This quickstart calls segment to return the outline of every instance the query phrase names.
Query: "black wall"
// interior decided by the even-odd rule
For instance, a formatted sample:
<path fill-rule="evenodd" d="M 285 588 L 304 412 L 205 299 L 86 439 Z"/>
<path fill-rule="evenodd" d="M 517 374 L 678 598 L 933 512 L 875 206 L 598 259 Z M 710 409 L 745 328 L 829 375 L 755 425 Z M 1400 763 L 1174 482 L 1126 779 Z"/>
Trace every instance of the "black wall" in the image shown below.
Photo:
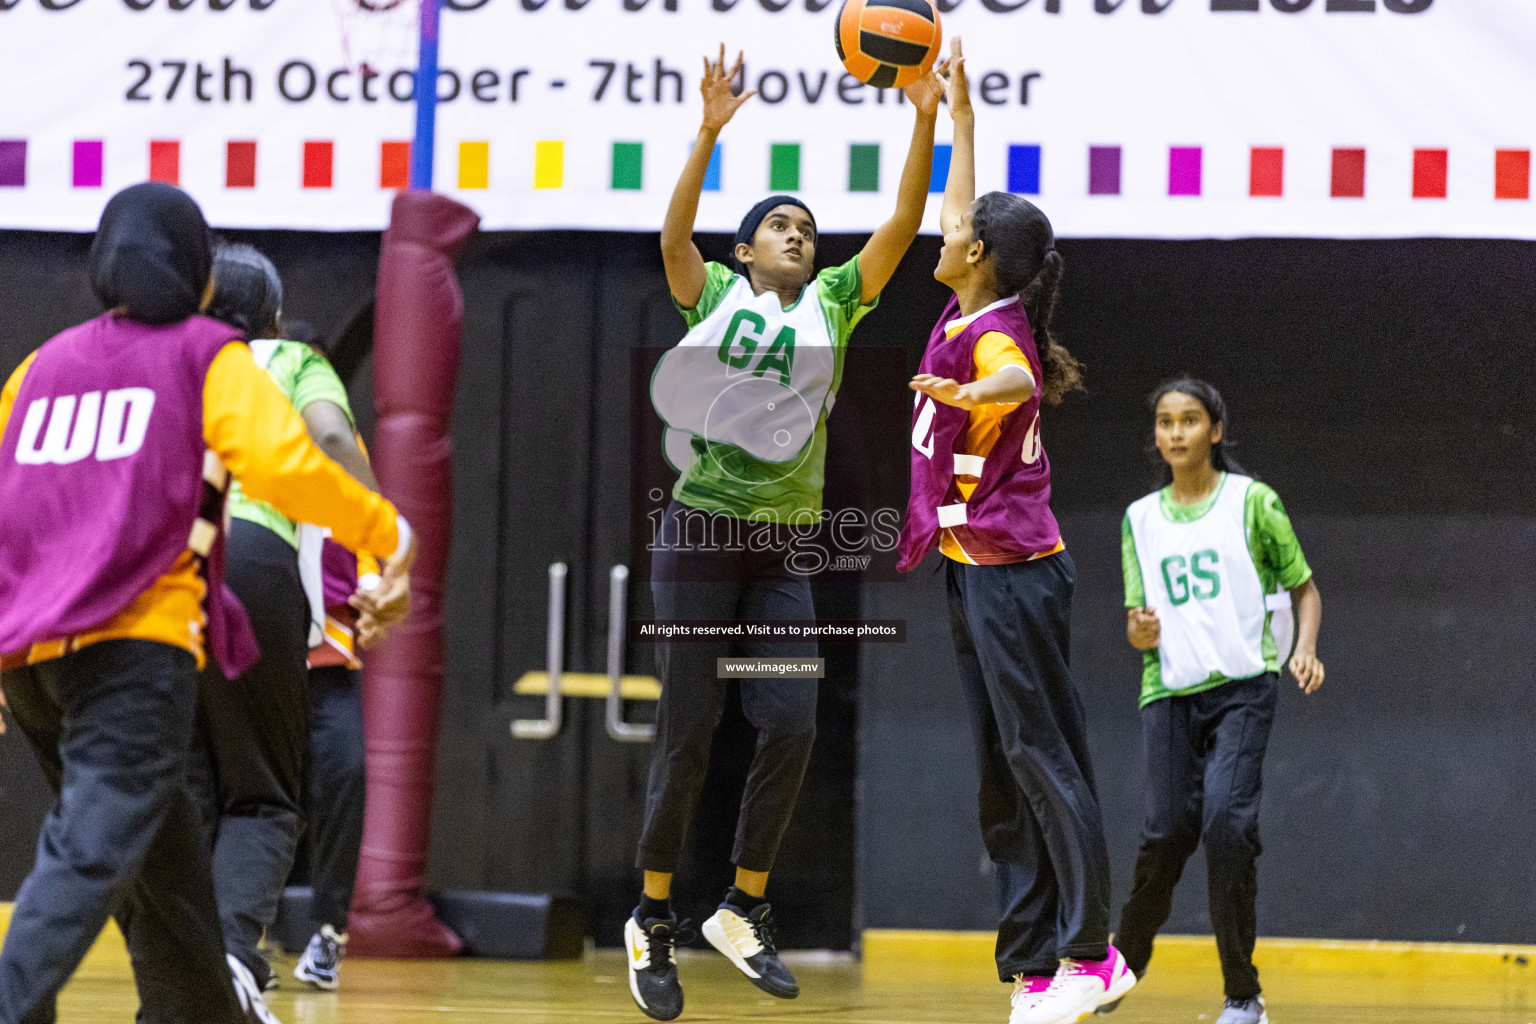
<path fill-rule="evenodd" d="M 1527 244 L 1455 241 L 1150 243 L 1064 242 L 1069 277 L 1060 335 L 1088 367 L 1089 392 L 1046 414 L 1044 432 L 1064 534 L 1080 572 L 1072 654 L 1086 702 L 1115 873 L 1117 907 L 1126 895 L 1140 816 L 1139 658 L 1125 642 L 1118 540 L 1122 509 L 1147 489 L 1141 451 L 1151 426 L 1142 398 L 1162 377 L 1183 369 L 1211 379 L 1225 393 L 1239 460 L 1278 489 L 1289 509 L 1325 599 L 1320 654 L 1329 668 L 1326 687 L 1309 699 L 1286 686 L 1267 764 L 1259 929 L 1273 935 L 1529 942 L 1536 938 L 1536 802 L 1532 790 L 1536 514 L 1534 383 L 1523 369 L 1532 349 L 1533 248 Z M 948 651 L 941 576 L 931 575 L 932 559 L 910 587 L 869 587 L 866 614 L 922 624 L 904 652 L 867 648 L 860 685 L 860 908 L 866 926 L 984 927 L 994 914 L 989 873 L 974 822 L 975 775 Z M 1206 933 L 1203 865 L 1191 862 L 1169 930 Z"/>
<path fill-rule="evenodd" d="M 1175 369 L 1207 375 L 1226 393 L 1240 459 L 1285 497 L 1324 594 L 1327 687 L 1310 700 L 1287 691 L 1269 756 L 1260 929 L 1272 934 L 1533 941 L 1536 883 L 1531 624 L 1536 618 L 1532 383 L 1526 325 L 1536 300 L 1529 245 L 1488 242 L 1190 242 L 1064 241 L 1069 274 L 1059 335 L 1088 366 L 1090 388 L 1044 419 L 1058 511 L 1080 575 L 1073 653 L 1092 720 L 1099 779 L 1121 899 L 1139 822 L 1138 659 L 1124 641 L 1118 560 L 1118 516 L 1144 488 L 1145 391 Z M 634 350 L 670 345 L 683 329 L 667 298 L 652 236 L 533 232 L 481 236 L 465 258 L 466 352 L 456 413 L 456 527 L 449 599 L 449 686 L 440 752 L 432 872 L 435 885 L 580 891 L 589 897 L 599 941 L 613 941 L 635 886 L 631 864 L 649 747 L 622 747 L 603 736 L 600 704 L 570 700 L 567 734 L 547 745 L 510 740 L 507 720 L 538 713 L 540 701 L 510 694 L 519 674 L 543 666 L 546 565 L 570 563 L 569 669 L 603 671 L 609 565 L 635 564 L 631 616 L 650 614 L 633 508 L 638 485 L 658 473 L 651 419 L 633 384 Z M 772 889 L 791 944 L 847 947 L 857 926 L 988 928 L 994 898 L 974 822 L 975 781 L 933 560 L 902 581 L 818 586 L 822 614 L 907 619 L 906 646 L 829 647 L 813 772 Z M 928 276 L 937 243 L 921 238 L 877 311 L 866 320 L 831 429 L 829 506 L 903 501 L 908 398 L 890 391 L 892 363 L 913 366 L 944 295 Z M 0 370 L 8 371 L 49 334 L 96 313 L 81 270 L 87 237 L 0 232 Z M 289 286 L 288 313 L 334 331 L 373 280 L 377 235 L 240 233 L 274 256 Z M 679 895 L 691 915 L 703 910 L 725 884 L 733 811 L 751 735 L 737 712 L 726 721 Z M 0 742 L 0 897 L 24 876 L 45 797 L 18 736 Z M 1192 864 L 1171 929 L 1205 931 L 1200 865 Z M 824 238 L 822 263 L 848 257 L 860 239 Z M 650 672 L 650 651 L 631 647 L 628 671 Z M 353 387 L 367 425 L 367 365 Z"/>

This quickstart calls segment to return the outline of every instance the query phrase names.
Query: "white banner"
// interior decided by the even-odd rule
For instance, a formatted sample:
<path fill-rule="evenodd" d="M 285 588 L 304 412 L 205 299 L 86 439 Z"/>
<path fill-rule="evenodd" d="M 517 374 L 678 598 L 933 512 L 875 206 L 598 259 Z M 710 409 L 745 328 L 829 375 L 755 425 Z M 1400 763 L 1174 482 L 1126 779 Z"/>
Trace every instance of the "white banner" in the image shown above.
<path fill-rule="evenodd" d="M 978 187 L 1031 194 L 1066 236 L 1175 238 L 1261 236 L 1468 236 L 1536 238 L 1529 155 L 1536 139 L 1536 4 L 1531 0 L 943 0 L 945 32 L 964 36 L 978 119 Z M 700 58 L 723 42 L 746 51 L 748 83 L 761 91 L 722 133 L 718 160 L 699 210 L 700 230 L 733 230 L 748 205 L 771 191 L 796 191 L 812 206 L 824 231 L 869 231 L 889 215 L 910 136 L 913 109 L 893 91 L 879 92 L 844 76 L 832 43 L 838 0 L 452 0 L 443 15 L 436 185 L 481 212 L 485 227 L 656 230 L 698 124 Z M 403 175 L 413 123 L 410 38 L 356 52 L 367 26 L 353 25 L 351 67 L 336 6 L 357 0 L 0 0 L 0 227 L 88 230 L 113 190 L 150 177 L 179 182 L 220 226 L 377 230 Z"/>

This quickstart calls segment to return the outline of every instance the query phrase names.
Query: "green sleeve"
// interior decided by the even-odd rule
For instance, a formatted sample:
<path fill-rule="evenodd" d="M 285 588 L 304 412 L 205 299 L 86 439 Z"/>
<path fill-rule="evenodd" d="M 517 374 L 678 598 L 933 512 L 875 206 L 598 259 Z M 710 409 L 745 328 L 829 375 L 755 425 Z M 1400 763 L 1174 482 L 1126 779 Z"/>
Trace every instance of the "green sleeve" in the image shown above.
<path fill-rule="evenodd" d="M 1250 487 L 1245 504 L 1245 517 L 1252 553 L 1266 576 L 1288 591 L 1300 586 L 1313 576 L 1278 494 L 1265 484 L 1256 482 Z"/>
<path fill-rule="evenodd" d="M 1126 608 L 1138 608 L 1147 606 L 1145 591 L 1135 542 L 1128 514 L 1122 519 L 1122 563 L 1125 591 Z"/>
<path fill-rule="evenodd" d="M 856 255 L 844 264 L 824 270 L 817 275 L 818 296 L 829 320 L 833 324 L 836 342 L 841 345 L 846 343 L 860 320 L 879 303 L 879 296 L 866 304 L 862 302 L 863 283 L 858 259 Z"/>
<path fill-rule="evenodd" d="M 306 407 L 316 401 L 328 401 L 340 406 L 355 429 L 355 420 L 350 409 L 346 388 L 329 362 L 308 346 L 302 346 L 303 351 L 290 396 L 293 407 L 302 414 Z"/>
<path fill-rule="evenodd" d="M 709 261 L 706 265 L 706 282 L 698 303 L 691 309 L 685 308 L 673 298 L 674 304 L 683 316 L 690 331 L 714 312 L 737 276 L 727 265 Z"/>

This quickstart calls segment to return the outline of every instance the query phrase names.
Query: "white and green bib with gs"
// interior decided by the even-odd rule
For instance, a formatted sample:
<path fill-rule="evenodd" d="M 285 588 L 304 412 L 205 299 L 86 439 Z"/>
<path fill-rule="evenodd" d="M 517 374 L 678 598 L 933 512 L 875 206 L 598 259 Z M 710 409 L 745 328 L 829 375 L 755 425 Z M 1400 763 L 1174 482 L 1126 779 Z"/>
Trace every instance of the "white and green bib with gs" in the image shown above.
<path fill-rule="evenodd" d="M 1148 495 L 1129 506 L 1123 524 L 1122 552 L 1127 608 L 1146 607 L 1156 611 L 1160 625 L 1160 647 L 1146 652 L 1140 705 L 1172 695 L 1201 692 L 1233 680 L 1279 671 L 1283 659 L 1289 656 L 1294 634 L 1289 591 L 1312 577 L 1283 506 L 1273 489 L 1246 476 L 1224 474 L 1212 497 L 1184 507 L 1173 502 L 1169 488 Z"/>
<path fill-rule="evenodd" d="M 857 258 L 823 271 L 804 287 L 798 300 L 786 310 L 775 292 L 755 295 L 748 279 L 715 262 L 707 265 L 706 287 L 695 309 L 681 309 L 690 330 L 680 343 L 664 355 L 651 378 L 652 403 L 668 429 L 665 453 L 682 474 L 672 494 L 682 505 L 741 518 L 785 523 L 814 522 L 821 512 L 827 420 L 840 383 L 848 339 L 857 323 L 875 304 L 861 305 L 862 283 Z"/>

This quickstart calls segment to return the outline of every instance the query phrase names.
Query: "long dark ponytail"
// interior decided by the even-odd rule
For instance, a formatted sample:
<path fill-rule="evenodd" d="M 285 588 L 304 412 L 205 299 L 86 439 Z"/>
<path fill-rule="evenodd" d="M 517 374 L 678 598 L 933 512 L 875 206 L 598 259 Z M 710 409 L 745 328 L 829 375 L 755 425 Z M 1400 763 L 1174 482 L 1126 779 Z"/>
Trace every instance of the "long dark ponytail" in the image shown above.
<path fill-rule="evenodd" d="M 1064 263 L 1055 246 L 1054 232 L 1046 215 L 1031 202 L 1011 193 L 991 192 L 979 197 L 972 209 L 972 238 L 983 243 L 983 258 L 992 261 L 994 288 L 999 296 L 1019 295 L 1030 323 L 1044 375 L 1041 390 L 1043 404 L 1057 405 L 1072 391 L 1083 389 L 1083 365 L 1053 337 L 1053 324 Z"/>
<path fill-rule="evenodd" d="M 1230 427 L 1225 403 L 1219 391 L 1208 382 L 1186 375 L 1181 375 L 1165 381 L 1149 395 L 1148 405 L 1155 418 L 1157 407 L 1166 395 L 1176 392 L 1186 395 L 1201 403 L 1214 427 L 1220 423 L 1223 427 L 1222 440 L 1213 443 L 1211 455 L 1213 467 L 1219 471 L 1251 476 L 1231 455 Z M 1159 490 L 1172 484 L 1172 470 L 1156 448 L 1154 424 L 1153 441 L 1148 448 L 1149 460 L 1152 464 L 1154 487 Z"/>

